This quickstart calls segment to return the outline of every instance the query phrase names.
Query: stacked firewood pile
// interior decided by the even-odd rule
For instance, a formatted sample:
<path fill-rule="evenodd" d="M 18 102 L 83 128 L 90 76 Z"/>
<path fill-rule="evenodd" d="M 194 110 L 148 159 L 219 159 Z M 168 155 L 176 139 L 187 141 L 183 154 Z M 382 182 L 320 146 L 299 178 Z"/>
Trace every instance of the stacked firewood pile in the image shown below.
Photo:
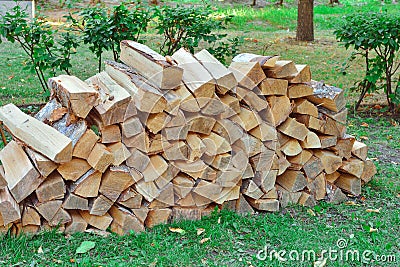
<path fill-rule="evenodd" d="M 229 208 L 241 213 L 252 213 L 256 210 L 274 211 L 291 204 L 313 206 L 319 199 L 338 203 L 346 198 L 345 194 L 360 195 L 362 184 L 368 182 L 375 173 L 375 165 L 367 158 L 367 146 L 346 134 L 346 121 L 347 111 L 342 90 L 312 80 L 309 66 L 281 60 L 277 56 L 269 57 L 250 54 L 239 54 L 227 69 L 205 50 L 193 55 L 182 48 L 171 56 L 163 57 L 145 46 L 131 41 L 123 41 L 121 45 L 121 59 L 124 64 L 108 61 L 105 70 L 84 82 L 73 76 L 62 75 L 48 80 L 52 91 L 51 100 L 33 117 L 28 116 L 11 103 L 0 108 L 0 120 L 13 138 L 0 153 L 2 165 L 0 169 L 0 231 L 11 229 L 14 233 L 35 232 L 43 228 L 58 227 L 68 233 L 84 231 L 88 228 L 109 229 L 119 234 L 142 231 L 148 227 L 174 219 L 199 219 L 217 208 Z"/>

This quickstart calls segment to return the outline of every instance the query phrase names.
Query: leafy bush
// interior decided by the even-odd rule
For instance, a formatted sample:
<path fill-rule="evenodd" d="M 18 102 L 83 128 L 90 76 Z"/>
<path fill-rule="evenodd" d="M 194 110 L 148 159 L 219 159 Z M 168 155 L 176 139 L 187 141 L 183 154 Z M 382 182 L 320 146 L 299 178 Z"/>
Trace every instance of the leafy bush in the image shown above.
<path fill-rule="evenodd" d="M 345 45 L 346 49 L 353 47 L 357 52 L 352 54 L 349 60 L 353 60 L 358 56 L 364 57 L 365 61 L 365 75 L 363 79 L 357 82 L 357 88 L 361 90 L 360 98 L 356 105 L 356 109 L 360 104 L 367 92 L 375 91 L 383 88 L 385 93 L 390 110 L 395 112 L 395 104 L 400 104 L 400 98 L 399 79 L 395 77 L 396 73 L 400 67 L 399 48 L 400 50 L 400 15 L 384 13 L 355 14 L 345 17 L 344 22 L 335 32 L 337 39 Z"/>
<path fill-rule="evenodd" d="M 45 74 L 48 69 L 54 77 L 56 70 L 66 71 L 69 75 L 70 61 L 70 57 L 77 45 L 76 39 L 67 31 L 62 34 L 60 39 L 56 41 L 55 37 L 58 31 L 54 29 L 42 19 L 38 18 L 30 19 L 28 13 L 17 5 L 10 12 L 8 11 L 0 20 L 0 35 L 13 43 L 17 42 L 21 46 L 25 53 L 29 57 L 29 61 L 28 67 L 35 72 L 44 91 L 48 91 Z"/>
<path fill-rule="evenodd" d="M 71 21 L 73 25 L 82 35 L 83 42 L 89 45 L 89 49 L 96 55 L 99 65 L 99 72 L 101 69 L 102 55 L 104 51 L 112 50 L 114 58 L 117 62 L 119 58 L 120 47 L 119 46 L 120 41 L 128 39 L 136 41 L 140 41 L 140 35 L 146 31 L 149 22 L 151 18 L 151 14 L 150 9 L 137 3 L 135 4 L 127 4 L 123 2 L 118 5 L 111 8 L 105 8 L 98 6 L 85 8 L 77 14 L 80 16 L 79 20 L 70 15 L 68 17 L 69 21 Z"/>
<path fill-rule="evenodd" d="M 220 60 L 224 61 L 225 56 L 230 56 L 235 52 L 240 42 L 239 38 L 232 39 L 228 42 L 221 40 L 228 35 L 218 31 L 226 29 L 226 25 L 232 20 L 232 16 L 225 16 L 217 15 L 210 5 L 194 7 L 164 5 L 160 7 L 155 7 L 156 28 L 159 34 L 163 35 L 164 39 L 160 47 L 160 53 L 167 55 L 171 55 L 176 51 L 183 47 L 194 53 L 194 49 L 198 47 L 200 42 L 203 41 L 209 46 L 211 52 L 215 54 Z"/>

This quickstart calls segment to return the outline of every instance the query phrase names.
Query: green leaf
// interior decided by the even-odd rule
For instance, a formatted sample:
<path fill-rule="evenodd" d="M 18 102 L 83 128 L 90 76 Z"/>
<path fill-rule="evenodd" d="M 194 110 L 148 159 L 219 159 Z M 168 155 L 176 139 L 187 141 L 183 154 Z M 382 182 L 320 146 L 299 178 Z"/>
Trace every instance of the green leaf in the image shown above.
<path fill-rule="evenodd" d="M 95 242 L 91 241 L 83 241 L 80 245 L 76 250 L 76 254 L 82 254 L 86 253 L 95 247 Z"/>

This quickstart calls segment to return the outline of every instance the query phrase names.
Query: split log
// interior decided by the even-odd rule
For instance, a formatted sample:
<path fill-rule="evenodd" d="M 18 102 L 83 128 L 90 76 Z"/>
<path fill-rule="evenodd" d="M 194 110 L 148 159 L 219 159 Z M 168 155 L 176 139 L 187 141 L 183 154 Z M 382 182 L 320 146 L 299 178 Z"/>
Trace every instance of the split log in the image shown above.
<path fill-rule="evenodd" d="M 93 199 L 90 200 L 89 205 L 89 212 L 91 215 L 102 216 L 108 212 L 113 204 L 114 202 L 103 195 L 100 194 L 97 198 Z"/>
<path fill-rule="evenodd" d="M 240 108 L 239 99 L 235 97 L 228 94 L 224 94 L 226 95 L 220 96 L 220 99 L 223 104 L 222 106 L 224 107 L 225 111 L 225 112 L 221 114 L 221 117 L 224 118 L 228 118 L 239 113 L 240 112 Z"/>
<path fill-rule="evenodd" d="M 144 181 L 147 182 L 151 182 L 155 180 L 167 170 L 168 166 L 168 165 L 162 157 L 158 155 L 155 155 L 150 157 L 150 161 L 147 167 L 143 172 Z"/>
<path fill-rule="evenodd" d="M 8 184 L 8 188 L 18 204 L 19 203 L 31 194 L 40 184 L 46 177 L 41 177 L 39 173 L 35 168 L 28 157 L 25 152 L 19 144 L 15 141 L 12 141 L 6 145 L 0 153 L 1 160 L 4 168 L 5 173 L 5 177 L 4 177 Z"/>
<path fill-rule="evenodd" d="M 258 126 L 249 131 L 250 134 L 255 137 L 259 139 L 264 142 L 267 141 L 276 141 L 277 139 L 277 133 L 276 128 L 271 125 L 270 124 L 265 122 L 261 122 Z M 242 131 L 240 136 L 239 134 L 238 137 L 239 139 L 243 134 L 243 132 Z M 232 140 L 231 143 L 233 143 Z M 228 131 L 231 132 L 233 131 Z M 234 140 L 235 141 L 238 139 Z"/>
<path fill-rule="evenodd" d="M 183 70 L 169 61 L 163 56 L 152 50 L 145 45 L 132 41 L 125 40 L 121 42 L 120 46 L 121 48 L 121 61 L 139 71 L 141 75 L 142 75 L 161 89 L 173 89 L 179 86 L 182 80 Z"/>
<path fill-rule="evenodd" d="M 236 213 L 237 212 L 240 214 L 245 215 L 250 214 L 254 214 L 254 211 L 252 207 L 246 199 L 241 193 L 239 197 L 236 201 L 235 206 Z"/>
<path fill-rule="evenodd" d="M 368 147 L 364 143 L 357 141 L 355 141 L 352 148 L 351 153 L 358 158 L 362 160 L 366 160 L 367 156 Z"/>
<path fill-rule="evenodd" d="M 334 183 L 340 175 L 340 173 L 336 171 L 337 172 L 335 172 L 331 174 L 326 174 L 325 177 L 326 181 L 331 184 L 335 184 Z"/>
<path fill-rule="evenodd" d="M 307 185 L 307 181 L 302 172 L 298 171 L 291 170 L 288 170 L 276 178 L 277 183 L 290 192 L 296 192 L 302 190 Z"/>
<path fill-rule="evenodd" d="M 335 185 L 339 187 L 343 190 L 356 196 L 360 195 L 361 193 L 361 179 L 349 174 L 341 174 L 337 180 L 335 181 Z"/>
<path fill-rule="evenodd" d="M 266 78 L 266 77 L 261 67 L 260 63 L 256 62 L 232 62 L 230 66 L 229 65 L 229 70 L 232 71 L 239 85 L 243 87 L 251 90 L 254 88 Z"/>
<path fill-rule="evenodd" d="M 60 208 L 54 216 L 51 221 L 48 222 L 50 226 L 54 227 L 56 226 L 63 225 L 71 221 L 71 217 L 67 211 L 62 208 Z"/>
<path fill-rule="evenodd" d="M 279 58 L 280 57 L 276 55 L 274 56 L 264 56 L 248 53 L 242 53 L 237 55 L 231 60 L 234 62 L 258 62 L 263 68 L 274 67 L 276 63 Z"/>
<path fill-rule="evenodd" d="M 122 192 L 117 201 L 117 203 L 131 209 L 139 209 L 141 206 L 142 201 L 143 197 L 140 194 L 130 187 L 129 188 Z"/>
<path fill-rule="evenodd" d="M 352 158 L 348 159 L 350 160 L 346 160 L 342 162 L 342 164 L 339 169 L 340 171 L 356 176 L 357 178 L 361 178 L 364 168 L 364 162 L 358 159 Z"/>
<path fill-rule="evenodd" d="M 190 128 L 190 124 L 180 126 L 163 128 L 165 129 L 162 130 L 162 135 L 167 139 L 165 140 L 172 141 L 185 140 L 188 134 Z"/>
<path fill-rule="evenodd" d="M 193 188 L 193 192 L 203 197 L 213 201 L 217 201 L 220 196 L 221 190 L 222 192 L 222 188 L 220 185 L 212 183 L 203 180 L 199 180 L 201 181 Z"/>
<path fill-rule="evenodd" d="M 291 139 L 283 145 L 280 148 L 283 153 L 287 156 L 295 156 L 301 153 L 303 149 L 299 142 L 295 139 Z"/>
<path fill-rule="evenodd" d="M 121 141 L 121 132 L 119 126 L 114 124 L 114 125 L 105 126 L 100 130 L 101 134 L 101 143 L 105 144 L 119 142 Z"/>
<path fill-rule="evenodd" d="M 243 128 L 236 123 L 228 119 L 221 119 L 216 122 L 212 131 L 227 140 L 231 145 L 242 137 L 244 133 Z M 255 136 L 258 135 L 263 137 L 269 140 L 274 140 L 276 135 L 276 130 L 269 125 L 261 125 L 267 123 L 261 123 L 260 126 L 253 129 L 251 133 Z"/>
<path fill-rule="evenodd" d="M 356 139 L 352 136 L 346 135 L 344 137 L 340 138 L 337 139 L 337 141 L 336 145 L 335 145 L 330 148 L 335 154 L 348 160 L 351 158 L 351 151 L 353 147 L 355 140 Z"/>
<path fill-rule="evenodd" d="M 252 199 L 249 199 L 249 202 L 252 207 L 258 210 L 274 212 L 279 211 L 279 201 L 276 199 L 260 199 L 256 200 Z"/>
<path fill-rule="evenodd" d="M 177 207 L 173 207 L 172 210 L 172 216 L 174 223 L 175 221 L 188 220 L 200 220 L 202 214 L 201 209 L 197 208 L 189 208 Z"/>
<path fill-rule="evenodd" d="M 71 221 L 66 225 L 65 232 L 67 234 L 71 234 L 85 231 L 88 225 L 87 223 L 82 217 L 79 213 L 80 212 L 72 210 L 70 211 Z"/>
<path fill-rule="evenodd" d="M 110 225 L 113 219 L 109 214 L 110 213 L 107 213 L 102 216 L 91 215 L 88 211 L 79 211 L 79 213 L 81 216 L 86 222 L 88 224 L 100 230 L 101 230 L 105 231 Z"/>
<path fill-rule="evenodd" d="M 29 116 L 22 112 L 19 108 L 12 104 L 9 104 L 0 108 L 0 120 L 12 135 L 26 144 L 28 144 L 31 148 L 57 163 L 67 162 L 71 160 L 72 156 L 72 143 L 70 139 L 48 125 L 45 124 L 36 119 Z"/>
<path fill-rule="evenodd" d="M 167 102 L 159 88 L 155 87 L 147 82 L 148 80 L 138 74 L 135 70 L 128 67 L 122 64 L 116 63 L 117 62 L 105 61 L 106 65 L 105 69 L 109 76 L 112 78 L 130 94 L 134 100 L 136 108 L 141 111 L 147 113 L 157 113 L 161 112 L 167 108 Z"/>
<path fill-rule="evenodd" d="M 100 100 L 98 105 L 95 106 L 93 110 L 94 110 L 104 126 L 120 123 L 124 121 L 125 114 L 129 104 L 131 100 L 131 97 L 129 93 L 112 79 L 106 72 L 102 72 L 91 78 L 94 85 L 98 87 L 99 95 Z"/>
<path fill-rule="evenodd" d="M 113 206 L 110 210 L 110 215 L 112 216 L 113 220 L 112 224 L 111 225 L 111 230 L 116 233 L 122 235 L 126 234 L 130 234 L 132 230 L 136 233 L 142 232 L 145 230 L 143 225 L 135 215 L 131 212 L 123 207 Z"/>
<path fill-rule="evenodd" d="M 61 175 L 57 172 L 54 172 L 44 180 L 36 190 L 36 195 L 39 202 L 46 202 L 50 200 L 61 199 L 63 199 L 66 192 L 66 189 L 64 181 Z"/>
<path fill-rule="evenodd" d="M 192 132 L 209 135 L 211 132 L 214 126 L 216 121 L 215 119 L 211 117 L 207 117 L 200 114 L 195 114 L 197 115 L 192 115 L 187 117 L 187 122 L 190 126 L 189 131 Z"/>
<path fill-rule="evenodd" d="M 303 149 L 298 155 L 294 156 L 288 157 L 288 161 L 290 162 L 290 169 L 296 170 L 300 170 L 312 157 L 312 153 L 308 150 Z"/>
<path fill-rule="evenodd" d="M 308 115 L 312 116 L 316 118 L 318 117 L 318 108 L 313 104 L 305 99 L 296 99 L 294 103 L 295 103 L 293 110 L 294 113 Z"/>
<path fill-rule="evenodd" d="M 65 197 L 62 207 L 63 208 L 67 210 L 88 210 L 89 208 L 89 202 L 87 198 L 84 198 L 74 194 L 70 192 L 68 192 Z"/>
<path fill-rule="evenodd" d="M 63 200 L 53 200 L 49 201 L 42 203 L 39 202 L 35 204 L 35 207 L 36 209 L 45 220 L 50 223 L 60 209 L 62 205 Z"/>
<path fill-rule="evenodd" d="M 188 134 L 186 141 L 188 145 L 189 148 L 188 155 L 189 153 L 188 158 L 189 160 L 194 161 L 198 160 L 203 155 L 206 150 L 206 146 L 205 145 L 202 141 L 200 137 L 196 134 Z"/>
<path fill-rule="evenodd" d="M 330 174 L 334 172 L 339 169 L 339 168 L 342 164 L 342 158 L 338 156 L 336 156 L 333 152 L 324 150 L 315 150 L 314 153 L 314 155 L 320 159 L 324 168 L 325 172 L 328 174 Z"/>
<path fill-rule="evenodd" d="M 324 135 L 320 134 L 318 135 L 321 145 L 321 149 L 327 148 L 331 148 L 337 145 L 338 138 L 336 137 L 338 136 Z M 338 156 L 340 156 L 339 153 Z"/>
<path fill-rule="evenodd" d="M 150 132 L 154 134 L 158 134 L 168 123 L 171 119 L 171 117 L 166 113 L 162 112 L 160 113 L 152 114 L 148 114 L 148 116 L 143 124 L 145 125 Z"/>
<path fill-rule="evenodd" d="M 179 142 L 172 143 L 172 146 L 168 148 L 164 149 L 162 156 L 169 161 L 178 160 L 187 160 L 189 157 L 189 147 L 186 143 L 182 141 L 177 141 Z"/>
<path fill-rule="evenodd" d="M 270 96 L 266 98 L 270 107 L 273 119 L 273 123 L 276 127 L 277 126 L 284 122 L 289 116 L 292 111 L 292 105 L 289 98 L 286 96 Z"/>
<path fill-rule="evenodd" d="M 260 125 L 261 121 L 261 119 L 257 113 L 251 110 L 244 107 L 242 107 L 240 113 L 232 117 L 231 116 L 231 120 L 241 126 L 241 127 L 247 131 L 249 131 Z"/>
<path fill-rule="evenodd" d="M 201 97 L 210 98 L 214 95 L 215 89 L 214 79 L 202 64 L 190 53 L 183 48 L 181 48 L 172 55 L 171 57 L 177 62 L 179 67 L 183 69 L 183 73 L 182 80 L 192 94 L 196 97 Z"/>
<path fill-rule="evenodd" d="M 46 177 L 50 175 L 58 166 L 58 165 L 44 156 L 27 147 L 26 146 L 25 151 L 28 155 L 31 161 L 39 172 L 41 176 Z M 1 180 L 0 182 L 0 189 L 1 187 Z"/>
<path fill-rule="evenodd" d="M 273 189 L 274 188 L 278 172 L 277 170 L 272 170 L 268 171 L 258 171 L 256 172 L 254 177 L 253 180 L 257 186 L 259 186 L 261 190 L 265 193 L 266 193 Z"/>
<path fill-rule="evenodd" d="M 256 200 L 261 198 L 264 194 L 263 192 L 257 185 L 253 180 L 247 180 L 242 186 L 242 193 L 252 199 Z"/>
<path fill-rule="evenodd" d="M 26 205 L 23 210 L 21 222 L 22 222 L 22 226 L 26 226 L 31 225 L 40 226 L 41 224 L 41 219 L 39 214 L 33 207 Z"/>
<path fill-rule="evenodd" d="M 145 221 L 145 223 L 146 227 L 151 228 L 155 226 L 156 225 L 163 224 L 167 223 L 170 218 L 172 211 L 171 209 L 166 208 L 164 209 L 158 209 L 150 210 Z"/>
<path fill-rule="evenodd" d="M 131 155 L 126 161 L 126 165 L 130 167 L 134 168 L 140 172 L 143 172 L 147 167 L 150 162 L 150 159 L 148 155 L 139 150 L 135 148 L 130 148 L 129 150 Z"/>
<path fill-rule="evenodd" d="M 121 193 L 135 182 L 131 175 L 128 167 L 122 165 L 120 166 L 113 166 L 108 169 L 104 174 L 102 178 L 100 187 L 98 191 L 113 202 L 115 202 L 118 198 Z"/>
<path fill-rule="evenodd" d="M 324 168 L 321 159 L 314 156 L 312 156 L 303 166 L 303 168 L 302 168 L 304 172 L 308 178 L 313 179 L 317 177 L 323 170 Z"/>
<path fill-rule="evenodd" d="M 361 176 L 361 180 L 365 183 L 368 183 L 377 172 L 376 167 L 372 161 L 368 159 L 364 161 L 364 167 L 363 172 Z"/>
<path fill-rule="evenodd" d="M 312 81 L 311 84 L 313 91 L 312 95 L 311 95 L 306 98 L 313 103 L 319 105 L 335 112 L 342 110 L 346 106 L 346 101 L 344 95 L 344 91 L 336 87 L 332 86 L 326 85 L 322 82 Z"/>
<path fill-rule="evenodd" d="M 287 94 L 288 81 L 286 80 L 281 79 L 265 78 L 259 85 L 259 89 L 261 90 L 260 94 L 262 95 L 269 96 L 273 95 L 282 96 L 286 96 Z"/>
<path fill-rule="evenodd" d="M 89 157 L 90 153 L 95 145 L 99 139 L 99 138 L 93 130 L 89 129 L 82 135 L 82 136 L 79 140 L 75 145 L 73 151 L 73 156 L 79 158 L 86 159 Z"/>
<path fill-rule="evenodd" d="M 278 128 L 278 130 L 286 135 L 290 136 L 301 141 L 304 141 L 307 136 L 309 132 L 309 131 L 304 124 L 297 122 L 295 119 L 289 118 L 286 121 L 281 124 Z"/>
<path fill-rule="evenodd" d="M 0 189 L 2 189 L 6 187 L 7 186 L 7 182 L 5 178 L 4 168 L 3 165 L 0 165 Z"/>
<path fill-rule="evenodd" d="M 298 71 L 295 64 L 291 61 L 285 60 L 280 60 L 276 62 L 276 64 L 272 67 L 264 69 L 267 76 L 267 77 L 272 78 L 280 78 L 278 79 L 284 78 L 289 79 L 293 78 L 297 75 Z"/>
<path fill-rule="evenodd" d="M 215 155 L 229 152 L 231 149 L 231 147 L 228 141 L 222 137 L 212 132 L 207 136 L 202 139 L 203 144 L 206 146 L 205 154 L 211 156 L 215 156 Z"/>
<path fill-rule="evenodd" d="M 324 173 L 320 173 L 319 175 L 314 178 L 308 180 L 307 188 L 308 188 L 313 196 L 314 196 L 315 200 L 321 200 L 325 198 L 326 194 L 326 184 L 325 175 Z"/>
<path fill-rule="evenodd" d="M 149 136 L 145 131 L 142 132 L 132 137 L 128 138 L 127 138 L 123 136 L 122 139 L 122 143 L 129 148 L 135 148 L 143 152 L 147 153 L 149 150 L 150 143 Z"/>
<path fill-rule="evenodd" d="M 313 132 L 309 131 L 304 141 L 300 141 L 301 147 L 309 149 L 314 148 L 321 148 L 321 143 L 318 135 Z"/>
<path fill-rule="evenodd" d="M 230 91 L 231 91 L 236 87 L 238 83 L 235 78 L 232 72 L 230 71 L 205 49 L 204 49 L 194 55 L 195 58 L 200 61 L 200 62 L 208 71 L 213 77 L 217 86 L 216 89 L 219 94 L 225 94 Z"/>
<path fill-rule="evenodd" d="M 94 169 L 91 169 L 87 172 L 72 184 L 70 188 L 71 192 L 82 197 L 86 198 L 93 197 L 97 197 L 101 181 L 102 174 Z"/>
<path fill-rule="evenodd" d="M 138 117 L 131 117 L 122 123 L 121 126 L 122 133 L 124 136 L 125 137 L 129 138 L 134 136 L 144 131 L 143 125 L 142 124 Z"/>
<path fill-rule="evenodd" d="M 63 106 L 68 108 L 73 114 L 81 118 L 86 118 L 90 111 L 98 102 L 99 95 L 97 91 L 78 78 L 74 76 L 65 75 L 61 75 L 49 79 L 48 84 L 52 90 L 54 95 L 56 96 Z"/>
<path fill-rule="evenodd" d="M 308 128 L 311 130 L 315 130 L 318 132 L 323 132 L 326 122 L 324 121 L 309 115 L 293 114 L 293 117 L 299 122 L 303 124 Z"/>
<path fill-rule="evenodd" d="M 78 179 L 88 171 L 91 167 L 86 160 L 77 158 L 73 158 L 72 160 L 66 163 L 60 165 L 57 169 L 58 173 L 66 180 L 76 181 Z"/>
<path fill-rule="evenodd" d="M 304 83 L 311 82 L 311 73 L 309 65 L 298 65 L 296 64 L 295 66 L 297 70 L 297 72 L 294 76 L 293 78 L 289 78 L 289 82 L 293 84 L 294 83 Z"/>
<path fill-rule="evenodd" d="M 131 153 L 125 145 L 121 142 L 117 142 L 108 146 L 107 147 L 113 155 L 113 159 L 114 159 L 112 164 L 116 166 L 120 165 L 125 161 L 131 156 Z"/>
<path fill-rule="evenodd" d="M 7 187 L 3 189 L 0 189 L 0 214 L 2 218 L 3 224 L 4 226 L 8 225 L 8 224 L 18 220 L 21 219 L 21 214 L 20 209 L 17 203 L 10 193 Z"/>
<path fill-rule="evenodd" d="M 292 84 L 291 86 L 290 84 L 287 90 L 287 94 L 290 99 L 295 99 L 312 96 L 313 94 L 313 89 L 310 85 L 306 84 Z M 310 101 L 314 103 L 314 102 L 309 99 Z"/>
<path fill-rule="evenodd" d="M 143 178 L 142 180 L 141 180 L 135 184 L 135 188 L 137 192 L 141 194 L 148 202 L 151 202 L 161 193 L 154 182 L 145 182 Z"/>
<path fill-rule="evenodd" d="M 314 196 L 310 194 L 305 192 L 301 192 L 301 195 L 298 201 L 298 204 L 302 206 L 309 207 L 313 207 L 317 204 L 316 203 Z"/>
<path fill-rule="evenodd" d="M 96 143 L 87 160 L 90 166 L 99 171 L 102 173 L 104 173 L 108 167 L 108 166 L 112 164 L 114 160 L 113 153 L 109 151 L 105 145 L 98 143 Z"/>

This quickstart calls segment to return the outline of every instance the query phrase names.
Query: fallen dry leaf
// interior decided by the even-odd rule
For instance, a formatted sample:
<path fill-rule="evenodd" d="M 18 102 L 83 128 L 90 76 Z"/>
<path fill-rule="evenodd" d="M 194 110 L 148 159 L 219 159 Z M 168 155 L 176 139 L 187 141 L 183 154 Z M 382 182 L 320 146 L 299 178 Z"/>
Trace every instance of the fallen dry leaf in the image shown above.
<path fill-rule="evenodd" d="M 366 212 L 373 213 L 380 213 L 381 208 L 377 208 L 379 209 L 366 209 Z"/>
<path fill-rule="evenodd" d="M 360 139 L 363 140 L 367 140 L 370 139 L 366 136 L 360 136 Z"/>
<path fill-rule="evenodd" d="M 371 227 L 370 228 L 369 232 L 371 233 L 372 232 L 377 232 L 378 230 L 378 229 Z"/>
<path fill-rule="evenodd" d="M 181 229 L 182 228 L 177 228 L 169 227 L 169 230 L 172 232 L 181 234 L 185 234 L 186 233 L 185 230 Z"/>
<path fill-rule="evenodd" d="M 356 203 L 353 201 L 349 201 L 345 202 L 345 205 L 352 206 L 361 206 L 361 205 Z"/>
<path fill-rule="evenodd" d="M 200 240 L 201 245 L 202 244 L 210 240 L 210 238 L 204 238 Z"/>
<path fill-rule="evenodd" d="M 312 216 L 316 216 L 315 212 L 313 210 L 309 209 L 306 211 Z"/>
<path fill-rule="evenodd" d="M 201 228 L 198 228 L 197 231 L 197 235 L 201 235 L 204 231 L 205 233 L 205 229 Z"/>
<path fill-rule="evenodd" d="M 222 223 L 221 222 L 221 217 L 219 217 L 218 220 L 218 224 Z"/>
<path fill-rule="evenodd" d="M 366 123 L 364 121 L 361 125 L 361 127 L 368 127 L 370 126 Z"/>
<path fill-rule="evenodd" d="M 16 76 L 12 75 L 8 77 L 8 80 L 10 80 L 14 78 Z"/>
<path fill-rule="evenodd" d="M 87 233 L 89 233 L 104 237 L 108 237 L 110 234 L 111 233 L 103 230 L 93 229 L 88 229 L 84 231 Z"/>
<path fill-rule="evenodd" d="M 43 254 L 44 252 L 42 248 L 42 247 L 41 245 L 38 249 L 37 253 L 39 254 Z"/>

